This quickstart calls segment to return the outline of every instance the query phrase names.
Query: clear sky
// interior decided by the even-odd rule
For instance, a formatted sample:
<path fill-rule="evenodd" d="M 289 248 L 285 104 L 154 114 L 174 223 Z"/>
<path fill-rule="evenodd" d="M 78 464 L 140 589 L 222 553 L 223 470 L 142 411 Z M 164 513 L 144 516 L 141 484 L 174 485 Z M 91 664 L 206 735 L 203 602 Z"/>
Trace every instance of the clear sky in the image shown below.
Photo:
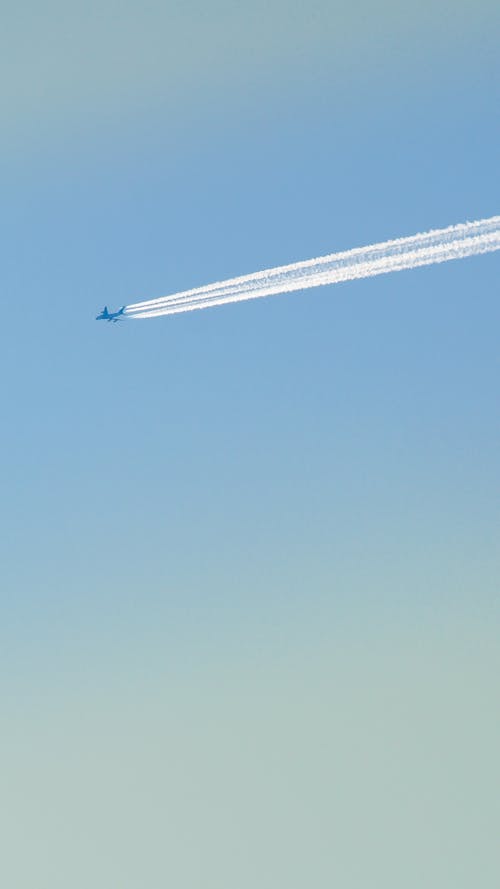
<path fill-rule="evenodd" d="M 96 311 L 272 266 L 498 213 L 499 12 L 494 2 L 350 3 L 259 0 L 253 3 L 105 3 L 20 3 L 3 12 L 0 61 L 2 233 L 0 603 L 0 884 L 17 889 L 128 889 L 171 886 L 183 889 L 300 889 L 305 886 L 388 889 L 497 889 L 499 882 L 499 503 L 498 254 L 165 319 L 95 324 Z"/>

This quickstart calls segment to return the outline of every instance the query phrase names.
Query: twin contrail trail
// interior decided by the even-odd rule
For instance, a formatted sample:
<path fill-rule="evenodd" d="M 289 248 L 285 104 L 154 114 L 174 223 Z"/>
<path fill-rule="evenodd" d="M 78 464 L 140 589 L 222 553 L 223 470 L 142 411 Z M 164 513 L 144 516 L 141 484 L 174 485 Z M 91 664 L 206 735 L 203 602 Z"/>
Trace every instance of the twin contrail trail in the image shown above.
<path fill-rule="evenodd" d="M 195 310 L 329 284 L 347 281 L 490 252 L 500 249 L 500 215 L 490 218 L 456 225 L 413 236 L 388 241 L 274 268 L 177 293 L 165 297 L 128 305 L 124 311 L 127 316 L 135 318 L 149 318 Z"/>

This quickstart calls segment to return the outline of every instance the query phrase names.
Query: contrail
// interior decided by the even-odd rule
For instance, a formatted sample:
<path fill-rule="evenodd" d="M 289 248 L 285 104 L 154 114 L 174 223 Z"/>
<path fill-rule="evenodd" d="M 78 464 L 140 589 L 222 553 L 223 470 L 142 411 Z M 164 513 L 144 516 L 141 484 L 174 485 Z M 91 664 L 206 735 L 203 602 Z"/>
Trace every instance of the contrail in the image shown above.
<path fill-rule="evenodd" d="M 500 215 L 490 218 L 456 225 L 413 236 L 388 241 L 270 269 L 181 292 L 168 296 L 129 305 L 125 310 L 126 315 L 135 318 L 148 318 L 189 311 L 328 284 L 337 283 L 446 261 L 494 251 L 500 249 Z"/>

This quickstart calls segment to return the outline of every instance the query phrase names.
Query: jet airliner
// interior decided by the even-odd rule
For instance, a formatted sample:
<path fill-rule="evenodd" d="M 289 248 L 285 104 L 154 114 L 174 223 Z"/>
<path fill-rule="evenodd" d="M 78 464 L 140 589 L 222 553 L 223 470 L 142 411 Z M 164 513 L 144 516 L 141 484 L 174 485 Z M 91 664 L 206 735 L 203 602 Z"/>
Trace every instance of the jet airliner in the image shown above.
<path fill-rule="evenodd" d="M 124 314 L 125 306 L 122 306 L 118 311 L 114 312 L 109 312 L 107 306 L 105 306 L 101 313 L 97 317 L 96 315 L 96 320 L 106 320 L 115 323 L 119 321 L 120 317 Z"/>

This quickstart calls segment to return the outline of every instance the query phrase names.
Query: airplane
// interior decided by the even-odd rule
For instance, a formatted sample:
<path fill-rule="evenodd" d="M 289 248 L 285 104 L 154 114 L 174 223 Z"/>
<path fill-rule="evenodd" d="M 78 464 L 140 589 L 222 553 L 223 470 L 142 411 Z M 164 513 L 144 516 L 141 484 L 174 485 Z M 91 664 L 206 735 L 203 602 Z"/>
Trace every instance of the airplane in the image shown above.
<path fill-rule="evenodd" d="M 106 320 L 110 322 L 116 323 L 124 313 L 125 307 L 126 306 L 122 306 L 118 311 L 114 312 L 109 312 L 107 306 L 105 306 L 101 313 L 97 317 L 96 315 L 96 320 Z"/>

